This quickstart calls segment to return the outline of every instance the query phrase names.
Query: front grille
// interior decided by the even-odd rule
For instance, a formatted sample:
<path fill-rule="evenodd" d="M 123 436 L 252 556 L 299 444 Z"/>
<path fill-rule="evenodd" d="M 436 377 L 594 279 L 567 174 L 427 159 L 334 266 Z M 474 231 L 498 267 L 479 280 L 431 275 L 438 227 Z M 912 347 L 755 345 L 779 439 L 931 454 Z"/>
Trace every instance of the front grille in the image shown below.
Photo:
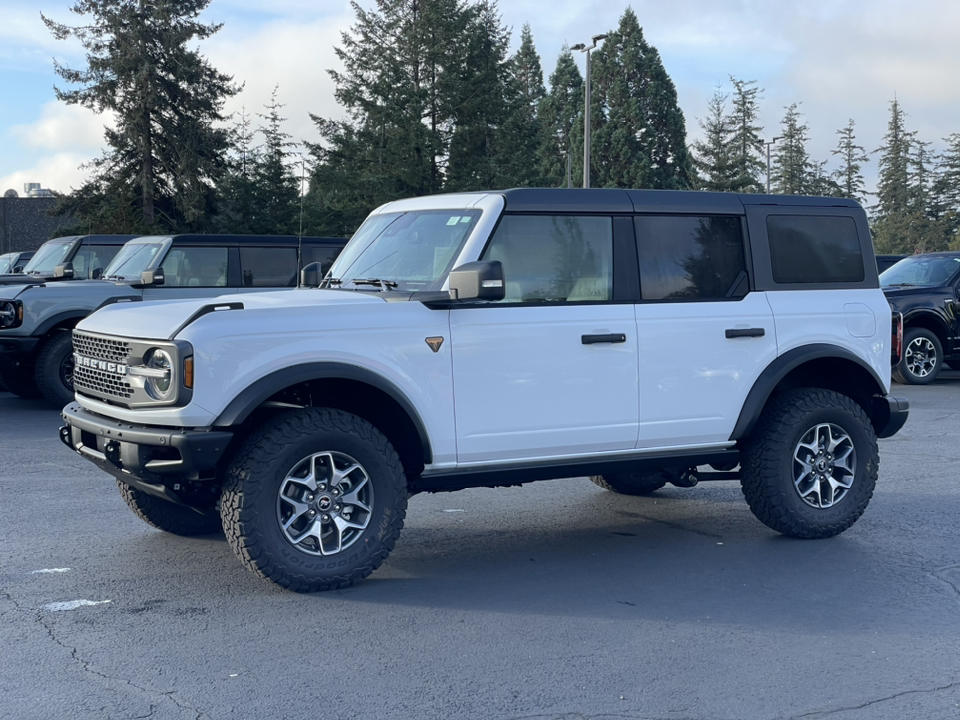
<path fill-rule="evenodd" d="M 73 378 L 75 389 L 84 394 L 122 399 L 130 399 L 134 392 L 126 377 L 77 364 L 74 369 Z M 88 334 L 74 330 L 73 339 L 74 351 L 79 355 L 93 359 L 126 365 L 130 356 L 130 342 Z"/>
<path fill-rule="evenodd" d="M 130 399 L 133 393 L 130 383 L 118 376 L 90 368 L 77 366 L 74 370 L 73 379 L 75 389 L 84 394 L 90 394 L 102 396 L 107 396 L 124 399 Z"/>
<path fill-rule="evenodd" d="M 125 341 L 110 338 L 106 338 L 75 331 L 73 335 L 73 341 L 74 351 L 79 354 L 94 359 L 126 364 L 130 353 L 130 344 Z"/>

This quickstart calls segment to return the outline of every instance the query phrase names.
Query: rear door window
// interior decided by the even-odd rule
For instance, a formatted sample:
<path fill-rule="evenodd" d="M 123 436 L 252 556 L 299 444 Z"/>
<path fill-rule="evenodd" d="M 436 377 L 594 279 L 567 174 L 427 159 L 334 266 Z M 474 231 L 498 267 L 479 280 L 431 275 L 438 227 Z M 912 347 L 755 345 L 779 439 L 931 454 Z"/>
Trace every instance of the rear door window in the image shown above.
<path fill-rule="evenodd" d="M 687 300 L 716 300 L 742 297 L 747 291 L 745 256 L 741 221 L 738 216 L 646 215 L 635 218 L 641 281 L 641 295 L 644 300 L 682 301 Z"/>

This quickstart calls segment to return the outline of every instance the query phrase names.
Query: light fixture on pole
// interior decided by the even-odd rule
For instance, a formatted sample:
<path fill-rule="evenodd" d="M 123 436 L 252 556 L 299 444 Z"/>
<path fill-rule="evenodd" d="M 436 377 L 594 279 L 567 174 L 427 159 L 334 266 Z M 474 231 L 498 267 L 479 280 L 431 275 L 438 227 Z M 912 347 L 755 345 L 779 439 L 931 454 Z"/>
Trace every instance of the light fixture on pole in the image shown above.
<path fill-rule="evenodd" d="M 769 195 L 771 190 L 770 184 L 771 168 L 771 146 L 777 142 L 783 136 L 778 136 L 765 143 L 766 147 L 766 161 L 767 165 L 766 180 L 766 191 Z"/>
<path fill-rule="evenodd" d="M 583 188 L 590 188 L 590 106 L 591 84 L 591 68 L 590 51 L 597 47 L 598 42 L 607 38 L 607 34 L 600 34 L 592 37 L 592 43 L 589 47 L 582 43 L 574 45 L 569 49 L 586 53 L 585 88 L 584 140 L 584 155 Z"/>

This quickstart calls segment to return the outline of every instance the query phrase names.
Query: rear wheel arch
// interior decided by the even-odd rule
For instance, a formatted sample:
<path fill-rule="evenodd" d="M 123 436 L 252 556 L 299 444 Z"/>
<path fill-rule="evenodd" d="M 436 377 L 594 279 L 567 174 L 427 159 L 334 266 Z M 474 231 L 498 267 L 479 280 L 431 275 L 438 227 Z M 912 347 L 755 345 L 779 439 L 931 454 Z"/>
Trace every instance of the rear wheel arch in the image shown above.
<path fill-rule="evenodd" d="M 903 324 L 904 333 L 913 328 L 918 327 L 926 328 L 935 334 L 940 342 L 945 352 L 947 352 L 948 346 L 948 327 L 944 319 L 938 315 L 928 311 L 924 311 L 911 314 L 904 317 Z"/>
<path fill-rule="evenodd" d="M 748 394 L 730 439 L 739 440 L 749 436 L 764 409 L 772 398 L 779 393 L 796 388 L 809 387 L 828 389 L 850 397 L 862 407 L 876 429 L 883 427 L 886 422 L 878 403 L 874 403 L 874 397 L 885 395 L 884 384 L 873 369 L 852 353 L 842 348 L 823 344 L 819 344 L 794 349 L 780 356 L 763 371 Z"/>

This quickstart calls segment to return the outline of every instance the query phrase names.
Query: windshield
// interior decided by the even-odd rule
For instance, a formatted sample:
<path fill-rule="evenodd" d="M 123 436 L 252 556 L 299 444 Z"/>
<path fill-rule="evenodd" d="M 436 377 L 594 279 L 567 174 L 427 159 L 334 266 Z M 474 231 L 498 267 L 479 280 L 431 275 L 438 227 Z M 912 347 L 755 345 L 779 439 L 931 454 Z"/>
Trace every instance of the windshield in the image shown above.
<path fill-rule="evenodd" d="M 11 272 L 13 268 L 15 260 L 19 255 L 19 253 L 8 253 L 6 254 L 0 255 L 0 274 L 6 274 Z"/>
<path fill-rule="evenodd" d="M 52 275 L 55 267 L 65 262 L 69 253 L 75 242 L 73 239 L 65 241 L 44 243 L 23 270 L 27 274 L 35 274 Z"/>
<path fill-rule="evenodd" d="M 440 289 L 462 245 L 479 218 L 480 210 L 429 210 L 379 214 L 368 218 L 360 228 L 334 263 L 327 276 L 328 283 L 345 287 L 350 285 L 386 289 L 384 283 L 395 283 L 398 291 L 424 291 Z M 371 285 L 358 282 L 377 278 L 381 283 Z"/>
<path fill-rule="evenodd" d="M 139 280 L 143 271 L 147 269 L 162 248 L 162 243 L 126 243 L 103 272 L 103 277 L 107 279 L 130 280 Z"/>
<path fill-rule="evenodd" d="M 960 257 L 929 255 L 919 255 L 903 259 L 879 275 L 881 287 L 923 286 L 928 287 L 941 286 L 946 284 L 960 268 Z"/>

